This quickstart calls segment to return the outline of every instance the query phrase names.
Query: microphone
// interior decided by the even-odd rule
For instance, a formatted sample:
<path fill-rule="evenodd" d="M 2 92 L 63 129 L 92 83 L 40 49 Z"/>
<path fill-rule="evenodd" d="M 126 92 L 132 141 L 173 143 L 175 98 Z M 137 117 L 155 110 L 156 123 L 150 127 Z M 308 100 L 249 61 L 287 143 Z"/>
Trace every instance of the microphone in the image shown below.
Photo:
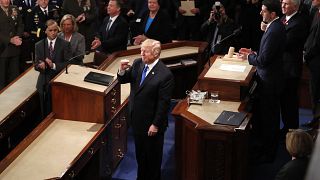
<path fill-rule="evenodd" d="M 238 27 L 240 28 L 235 29 L 232 33 L 225 37 L 221 40 L 215 44 L 214 44 L 212 48 L 211 46 L 209 53 L 211 53 L 211 49 L 223 43 L 229 39 L 230 38 L 239 34 L 242 30 L 242 26 Z M 210 68 L 211 65 L 210 62 L 210 58 L 208 62 Z"/>
<path fill-rule="evenodd" d="M 72 57 L 66 61 L 65 75 L 66 74 L 68 74 L 68 66 L 71 61 L 82 56 L 90 54 L 91 51 L 85 51 L 85 52 L 78 55 Z"/>
<path fill-rule="evenodd" d="M 242 30 L 242 26 L 240 26 L 240 27 L 236 29 L 233 31 L 233 35 L 238 35 Z"/>

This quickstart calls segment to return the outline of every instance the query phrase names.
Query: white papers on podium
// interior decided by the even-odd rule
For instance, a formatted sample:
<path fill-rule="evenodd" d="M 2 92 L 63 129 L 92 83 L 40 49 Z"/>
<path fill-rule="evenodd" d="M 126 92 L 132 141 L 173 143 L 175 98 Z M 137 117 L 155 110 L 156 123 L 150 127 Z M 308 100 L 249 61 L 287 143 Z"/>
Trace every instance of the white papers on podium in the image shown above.
<path fill-rule="evenodd" d="M 240 72 L 244 72 L 246 67 L 247 66 L 239 65 L 224 64 L 220 64 L 222 65 L 218 68 L 221 70 L 227 71 Z"/>
<path fill-rule="evenodd" d="M 185 16 L 195 16 L 195 14 L 191 13 L 191 9 L 195 8 L 195 6 L 194 1 L 181 1 L 181 8 L 187 12 L 182 15 Z"/>

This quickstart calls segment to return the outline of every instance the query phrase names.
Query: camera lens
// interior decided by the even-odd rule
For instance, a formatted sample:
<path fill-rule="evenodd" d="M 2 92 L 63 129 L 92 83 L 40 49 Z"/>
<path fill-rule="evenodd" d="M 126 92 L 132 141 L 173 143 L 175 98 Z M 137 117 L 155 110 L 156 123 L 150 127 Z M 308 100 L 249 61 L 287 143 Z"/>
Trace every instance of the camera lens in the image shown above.
<path fill-rule="evenodd" d="M 220 19 L 221 18 L 221 14 L 218 12 L 217 12 L 214 14 L 215 18 L 216 19 Z"/>

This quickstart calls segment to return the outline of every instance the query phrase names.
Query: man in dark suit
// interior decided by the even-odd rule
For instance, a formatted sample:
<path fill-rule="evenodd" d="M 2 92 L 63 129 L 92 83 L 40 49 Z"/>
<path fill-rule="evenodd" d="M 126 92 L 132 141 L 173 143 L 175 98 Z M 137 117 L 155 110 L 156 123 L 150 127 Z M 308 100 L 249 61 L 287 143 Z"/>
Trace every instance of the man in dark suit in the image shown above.
<path fill-rule="evenodd" d="M 20 47 L 22 43 L 21 37 L 23 32 L 23 25 L 21 16 L 17 7 L 10 5 L 10 0 L 0 0 L 0 43 L 3 49 L 0 55 L 0 89 L 4 88 L 7 84 L 14 80 L 19 74 L 19 61 Z"/>
<path fill-rule="evenodd" d="M 253 136 L 258 138 L 258 144 L 256 148 L 257 155 L 260 161 L 266 162 L 267 161 L 273 161 L 276 153 L 278 142 L 280 115 L 280 94 L 283 81 L 283 53 L 286 39 L 285 28 L 283 24 L 278 17 L 281 12 L 280 0 L 264 0 L 262 3 L 262 9 L 260 13 L 263 17 L 263 21 L 267 23 L 267 27 L 262 37 L 258 53 L 251 51 L 251 49 L 241 48 L 240 52 L 244 59 L 248 59 L 250 65 L 256 66 L 258 86 L 257 89 L 259 96 L 259 100 L 255 102 L 257 109 L 253 114 L 254 117 L 253 122 Z"/>
<path fill-rule="evenodd" d="M 130 83 L 131 90 L 129 100 L 129 123 L 133 129 L 136 155 L 138 166 L 137 180 L 161 180 L 161 166 L 164 138 L 164 134 L 168 124 L 167 114 L 169 109 L 171 96 L 174 86 L 174 79 L 172 74 L 168 68 L 159 59 L 161 48 L 160 42 L 152 39 L 146 39 L 141 46 L 141 59 L 136 59 L 130 67 L 127 63 L 122 63 L 118 75 L 118 80 L 122 83 Z"/>
<path fill-rule="evenodd" d="M 304 46 L 305 51 L 304 58 L 307 65 L 310 71 L 311 78 L 310 85 L 311 95 L 312 99 L 313 111 L 314 117 L 316 113 L 317 106 L 320 106 L 320 70 L 319 72 L 320 66 L 320 0 L 312 0 L 312 6 L 316 8 L 317 10 L 314 15 L 310 30 L 308 37 Z M 314 122 L 318 122 L 317 118 L 315 117 L 314 118 Z"/>
<path fill-rule="evenodd" d="M 303 47 L 308 31 L 308 26 L 305 20 L 298 11 L 299 10 L 300 0 L 282 0 L 282 12 L 284 15 L 281 19 L 285 26 L 286 32 L 286 37 L 285 50 L 283 56 L 283 71 L 285 80 L 283 85 L 284 85 L 280 100 L 281 104 L 281 115 L 284 126 L 282 130 L 282 135 L 285 135 L 289 129 L 297 129 L 299 126 L 299 97 L 298 92 L 299 84 L 302 72 L 303 60 Z"/>
<path fill-rule="evenodd" d="M 120 15 L 122 3 L 118 0 L 110 0 L 107 9 L 109 17 L 108 15 L 104 20 L 103 23 L 100 28 L 99 32 L 95 38 L 91 45 L 92 45 L 91 49 L 95 49 L 100 46 L 99 50 L 105 53 L 106 54 L 110 54 L 116 51 L 123 50 L 127 50 L 128 34 L 129 29 L 128 24 L 124 18 Z"/>
<path fill-rule="evenodd" d="M 53 6 L 48 4 L 50 0 L 38 0 L 38 5 L 34 7 L 27 17 L 25 28 L 25 31 L 30 35 L 33 42 L 34 43 L 46 37 L 46 33 L 45 33 L 47 20 L 52 19 L 59 21 L 60 16 L 57 9 Z"/>
<path fill-rule="evenodd" d="M 47 38 L 40 41 L 35 45 L 35 66 L 34 64 L 35 70 L 40 72 L 37 83 L 36 87 L 39 93 L 42 113 L 43 119 L 47 114 L 51 112 L 51 97 L 49 81 L 55 76 L 66 66 L 67 62 L 71 57 L 71 52 L 70 43 L 62 39 L 57 37 L 59 29 L 57 22 L 53 20 L 48 20 L 46 24 L 47 26 L 46 30 Z"/>
<path fill-rule="evenodd" d="M 59 10 L 54 7 L 55 6 L 49 5 L 48 6 L 49 0 L 37 0 L 37 5 L 30 10 L 26 16 L 24 34 L 23 53 L 22 58 L 23 56 L 23 60 L 29 61 L 34 58 L 35 44 L 37 42 L 45 38 L 46 36 L 45 29 L 46 31 L 46 25 L 47 20 L 52 19 L 59 21 L 60 16 L 58 11 Z"/>
<path fill-rule="evenodd" d="M 11 3 L 16 6 L 18 7 L 19 11 L 22 16 L 22 20 L 24 25 L 24 30 L 22 38 L 21 52 L 20 55 L 20 72 L 22 72 L 26 70 L 28 66 L 27 67 L 26 61 L 30 61 L 32 58 L 32 54 L 30 54 L 34 52 L 34 42 L 33 44 L 30 38 L 30 34 L 25 30 L 27 24 L 28 26 L 27 17 L 29 17 L 32 11 L 32 8 L 36 5 L 36 1 L 38 0 L 11 0 Z"/>

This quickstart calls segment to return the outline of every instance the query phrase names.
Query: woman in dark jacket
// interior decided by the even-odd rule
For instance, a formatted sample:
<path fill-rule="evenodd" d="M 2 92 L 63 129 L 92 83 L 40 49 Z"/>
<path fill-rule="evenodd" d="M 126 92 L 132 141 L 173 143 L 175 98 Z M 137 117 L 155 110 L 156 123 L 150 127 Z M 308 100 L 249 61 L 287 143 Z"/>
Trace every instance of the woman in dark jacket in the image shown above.
<path fill-rule="evenodd" d="M 172 42 L 172 24 L 169 16 L 167 12 L 163 10 L 160 9 L 160 7 L 159 0 L 148 0 L 148 9 L 149 9 L 142 19 L 138 18 L 134 24 L 134 27 L 132 27 L 133 31 L 132 30 L 133 35 L 134 45 L 138 45 L 142 43 L 145 39 L 149 38 L 154 39 L 159 41 L 163 44 Z"/>

